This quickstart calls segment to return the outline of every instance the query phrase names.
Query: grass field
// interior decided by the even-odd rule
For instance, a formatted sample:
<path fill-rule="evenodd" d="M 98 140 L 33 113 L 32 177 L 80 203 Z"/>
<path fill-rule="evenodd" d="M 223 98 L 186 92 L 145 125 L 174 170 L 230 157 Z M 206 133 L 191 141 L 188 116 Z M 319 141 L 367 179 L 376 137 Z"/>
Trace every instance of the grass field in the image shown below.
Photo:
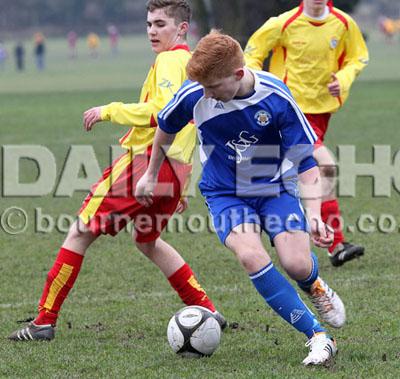
<path fill-rule="evenodd" d="M 372 198 L 372 179 L 360 178 L 357 182 L 357 197 L 341 199 L 342 208 L 347 224 L 354 225 L 362 213 L 369 213 L 377 219 L 383 214 L 393 215 L 397 225 L 393 233 L 355 233 L 348 238 L 366 246 L 366 256 L 337 270 L 331 266 L 323 251 L 319 251 L 321 274 L 339 292 L 347 307 L 348 323 L 342 330 L 334 331 L 340 351 L 335 364 L 326 368 L 304 368 L 299 364 L 306 354 L 303 337 L 283 323 L 266 305 L 256 293 L 247 277 L 229 252 L 220 245 L 215 235 L 206 231 L 193 234 L 186 230 L 181 233 L 166 233 L 165 238 L 181 251 L 218 307 L 231 323 L 236 321 L 238 328 L 228 328 L 217 352 L 210 359 L 186 360 L 175 356 L 169 348 L 166 337 L 166 326 L 170 317 L 182 305 L 160 273 L 133 247 L 128 233 L 121 233 L 117 238 L 101 238 L 90 249 L 76 285 L 64 306 L 57 330 L 57 338 L 50 343 L 10 343 L 4 338 L 18 326 L 16 321 L 34 315 L 46 274 L 64 237 L 63 232 L 35 233 L 35 211 L 39 209 L 56 219 L 60 214 L 74 215 L 85 195 L 85 191 L 75 193 L 73 197 L 57 198 L 51 195 L 40 197 L 1 197 L 0 216 L 10 207 L 19 207 L 26 211 L 29 219 L 27 231 L 13 237 L 0 228 L 0 377 L 52 377 L 225 378 L 398 378 L 400 371 L 400 304 L 398 294 L 400 285 L 399 210 L 400 195 L 393 189 L 390 197 Z M 91 133 L 84 133 L 81 124 L 82 112 L 89 107 L 117 100 L 128 102 L 135 100 L 152 57 L 141 37 L 123 39 L 120 57 L 109 56 L 104 41 L 100 59 L 92 60 L 87 57 L 82 43 L 78 61 L 68 61 L 64 40 L 49 41 L 48 70 L 36 73 L 31 61 L 25 73 L 15 73 L 11 63 L 0 74 L 0 145 L 34 144 L 47 146 L 56 158 L 59 175 L 70 145 L 93 145 L 102 168 L 108 164 L 108 146 L 115 144 L 126 128 L 106 124 L 100 125 Z M 371 64 L 354 86 L 348 103 L 333 119 L 328 140 L 328 146 L 355 144 L 358 162 L 371 162 L 373 144 L 391 146 L 393 154 L 400 149 L 399 124 L 400 53 L 397 46 L 387 46 L 374 37 L 370 42 Z M 24 182 L 34 181 L 38 174 L 34 163 L 24 161 L 21 167 L 21 177 Z M 208 214 L 200 195 L 192 199 L 186 218 L 192 213 Z M 3 183 L 8 177 L 1 164 Z"/>

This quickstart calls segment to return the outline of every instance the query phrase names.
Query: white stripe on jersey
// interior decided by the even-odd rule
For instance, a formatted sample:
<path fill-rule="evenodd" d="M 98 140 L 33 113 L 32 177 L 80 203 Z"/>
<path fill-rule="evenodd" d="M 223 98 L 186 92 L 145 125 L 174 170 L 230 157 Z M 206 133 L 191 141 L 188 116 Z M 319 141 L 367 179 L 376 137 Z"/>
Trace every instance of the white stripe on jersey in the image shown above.
<path fill-rule="evenodd" d="M 198 128 L 196 128 L 199 141 L 199 151 L 200 161 L 202 165 L 207 161 L 208 157 L 205 150 L 203 140 L 201 133 L 201 130 Z"/>
<path fill-rule="evenodd" d="M 195 82 L 194 83 L 184 87 L 179 90 L 178 91 L 175 95 L 175 97 L 173 101 L 168 105 L 159 113 L 159 117 L 164 120 L 168 117 L 168 116 L 176 107 L 181 101 L 182 100 L 192 93 L 202 88 L 202 87 L 199 83 Z"/>
<path fill-rule="evenodd" d="M 294 166 L 293 162 L 286 158 L 285 157 L 275 175 L 270 181 L 271 183 L 276 181 L 286 172 L 290 170 Z"/>
<path fill-rule="evenodd" d="M 197 103 L 194 108 L 193 112 L 194 118 L 196 122 L 197 127 L 199 127 L 204 123 L 218 116 L 227 114 L 236 111 L 242 110 L 250 106 L 257 104 L 270 95 L 275 91 L 271 89 L 263 87 L 260 87 L 256 89 L 255 93 L 247 98 L 241 99 L 234 99 L 228 102 L 221 103 L 214 99 L 210 98 L 201 98 Z M 222 107 L 217 105 L 222 103 Z"/>

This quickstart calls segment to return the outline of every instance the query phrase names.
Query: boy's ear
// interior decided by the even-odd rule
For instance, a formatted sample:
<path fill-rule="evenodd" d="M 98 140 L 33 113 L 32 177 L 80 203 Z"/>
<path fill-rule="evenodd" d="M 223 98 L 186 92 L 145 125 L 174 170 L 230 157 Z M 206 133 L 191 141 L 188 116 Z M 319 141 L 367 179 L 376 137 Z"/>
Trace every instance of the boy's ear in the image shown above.
<path fill-rule="evenodd" d="M 235 76 L 236 80 L 241 80 L 243 78 L 244 74 L 244 68 L 238 68 L 240 69 L 236 69 L 235 72 Z"/>
<path fill-rule="evenodd" d="M 178 32 L 179 36 L 183 37 L 188 33 L 189 27 L 189 23 L 185 21 L 179 24 L 179 28 Z"/>

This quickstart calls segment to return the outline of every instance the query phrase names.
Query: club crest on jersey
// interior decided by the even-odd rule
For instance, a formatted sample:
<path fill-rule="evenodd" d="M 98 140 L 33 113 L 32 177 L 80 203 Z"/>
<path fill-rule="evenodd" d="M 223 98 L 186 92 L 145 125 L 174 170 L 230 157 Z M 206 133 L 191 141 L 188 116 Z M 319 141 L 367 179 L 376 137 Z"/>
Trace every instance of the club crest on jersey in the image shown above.
<path fill-rule="evenodd" d="M 263 127 L 266 126 L 270 123 L 271 119 L 271 115 L 267 112 L 263 110 L 261 110 L 257 112 L 254 117 L 258 125 L 263 126 Z"/>
<path fill-rule="evenodd" d="M 335 49 L 337 47 L 338 43 L 338 39 L 334 37 L 333 37 L 330 42 L 330 47 L 331 49 Z"/>

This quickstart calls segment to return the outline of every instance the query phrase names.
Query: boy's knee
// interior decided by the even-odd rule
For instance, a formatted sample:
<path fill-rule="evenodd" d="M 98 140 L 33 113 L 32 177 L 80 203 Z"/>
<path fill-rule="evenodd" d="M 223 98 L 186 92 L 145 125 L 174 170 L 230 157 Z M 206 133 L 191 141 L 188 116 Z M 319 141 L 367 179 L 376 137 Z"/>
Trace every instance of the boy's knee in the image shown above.
<path fill-rule="evenodd" d="M 155 241 L 147 242 L 143 243 L 139 242 L 138 243 L 135 239 L 134 242 L 136 246 L 143 254 L 147 256 L 152 254 L 154 252 L 155 246 Z"/>
<path fill-rule="evenodd" d="M 243 250 L 235 253 L 240 263 L 248 273 L 252 273 L 257 272 L 261 268 L 263 268 L 259 266 L 265 266 L 269 260 L 267 253 L 263 250 L 254 250 L 248 249 L 250 250 Z"/>
<path fill-rule="evenodd" d="M 291 260 L 281 261 L 281 263 L 284 269 L 291 278 L 295 280 L 303 280 L 309 276 L 312 265 L 311 267 L 311 262 L 309 258 L 305 258 L 297 257 Z"/>
<path fill-rule="evenodd" d="M 91 231 L 88 226 L 79 221 L 75 221 L 71 226 L 69 230 L 67 238 L 70 240 L 74 240 L 77 241 L 81 239 L 85 239 L 86 237 L 93 236 L 92 232 Z"/>

